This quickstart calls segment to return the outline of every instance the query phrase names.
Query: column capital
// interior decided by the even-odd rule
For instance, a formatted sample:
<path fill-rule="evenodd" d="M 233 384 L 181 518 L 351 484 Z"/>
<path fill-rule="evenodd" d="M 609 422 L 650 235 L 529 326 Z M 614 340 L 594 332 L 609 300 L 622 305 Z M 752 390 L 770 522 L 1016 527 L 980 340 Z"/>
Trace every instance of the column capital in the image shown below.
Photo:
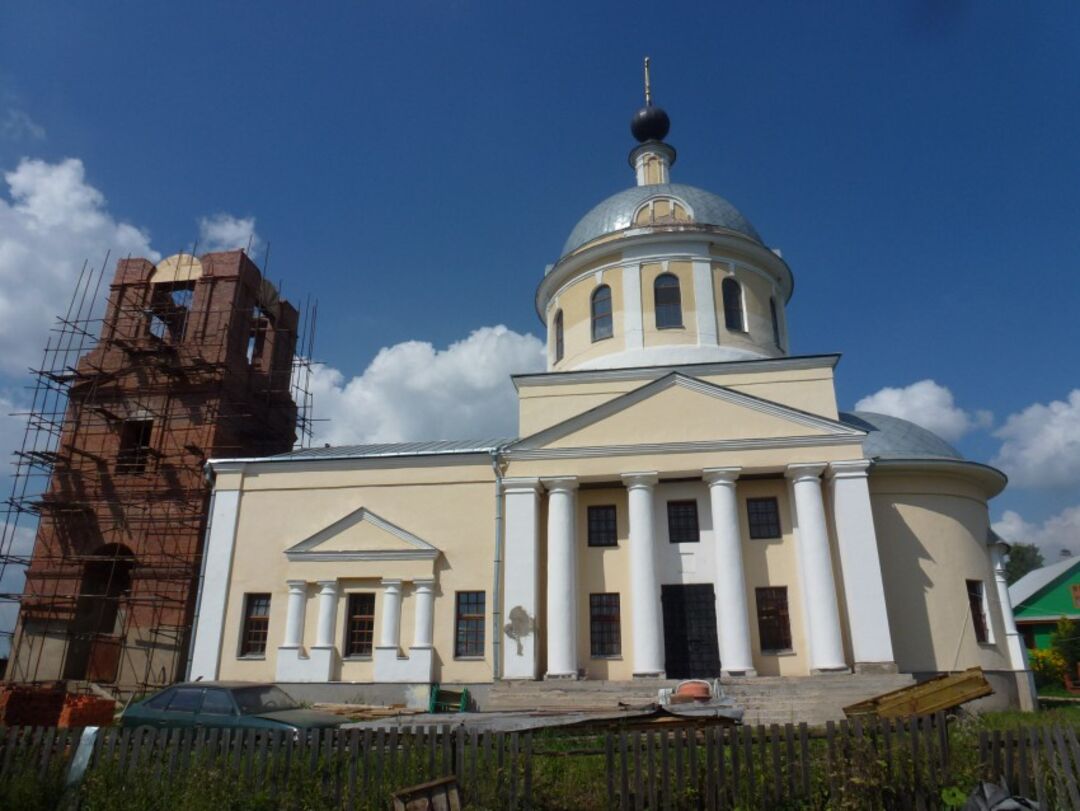
<path fill-rule="evenodd" d="M 813 480 L 819 480 L 821 475 L 827 466 L 827 463 L 797 463 L 788 465 L 785 474 L 786 477 L 794 482 Z"/>
<path fill-rule="evenodd" d="M 729 485 L 734 484 L 741 474 L 742 467 L 721 467 L 719 468 L 711 468 L 702 470 L 702 478 L 709 486 L 718 485 Z"/>
<path fill-rule="evenodd" d="M 868 475 L 868 471 L 872 463 L 871 459 L 859 459 L 855 460 L 848 460 L 833 462 L 829 464 L 827 473 L 828 479 L 849 478 L 866 478 Z"/>
<path fill-rule="evenodd" d="M 381 585 L 389 589 L 400 589 L 402 583 L 402 579 L 381 579 Z"/>
<path fill-rule="evenodd" d="M 541 479 L 542 484 L 551 492 L 570 492 L 575 491 L 578 487 L 578 481 L 576 477 L 570 476 L 564 476 L 562 477 L 554 477 Z"/>
<path fill-rule="evenodd" d="M 434 578 L 419 578 L 413 580 L 414 585 L 417 589 L 424 588 L 429 589 L 433 587 L 435 582 Z"/>
<path fill-rule="evenodd" d="M 516 478 L 503 478 L 501 484 L 503 493 L 523 493 L 536 495 L 542 490 L 540 479 L 536 477 L 518 477 Z"/>
<path fill-rule="evenodd" d="M 621 478 L 627 488 L 631 488 L 642 487 L 651 488 L 656 486 L 659 480 L 658 473 L 654 472 L 635 472 L 629 473 L 621 474 Z"/>
<path fill-rule="evenodd" d="M 306 592 L 307 586 L 307 581 L 303 580 L 291 579 L 286 581 L 287 586 L 291 592 Z"/>
<path fill-rule="evenodd" d="M 338 588 L 338 581 L 336 580 L 322 580 L 316 582 L 322 593 L 336 592 Z"/>

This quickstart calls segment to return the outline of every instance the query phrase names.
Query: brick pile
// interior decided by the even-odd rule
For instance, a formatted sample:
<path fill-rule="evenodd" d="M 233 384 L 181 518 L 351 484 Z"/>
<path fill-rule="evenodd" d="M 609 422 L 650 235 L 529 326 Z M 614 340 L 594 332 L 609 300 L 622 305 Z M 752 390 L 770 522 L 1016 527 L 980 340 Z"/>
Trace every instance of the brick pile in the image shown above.
<path fill-rule="evenodd" d="M 26 686 L 20 685 L 8 685 L 0 690 L 0 726 L 55 726 L 58 720 L 65 702 L 66 693 L 61 685 Z"/>
<path fill-rule="evenodd" d="M 110 699 L 88 695 L 76 695 L 68 694 L 65 699 L 56 726 L 65 727 L 105 726 L 112 724 L 117 703 Z"/>

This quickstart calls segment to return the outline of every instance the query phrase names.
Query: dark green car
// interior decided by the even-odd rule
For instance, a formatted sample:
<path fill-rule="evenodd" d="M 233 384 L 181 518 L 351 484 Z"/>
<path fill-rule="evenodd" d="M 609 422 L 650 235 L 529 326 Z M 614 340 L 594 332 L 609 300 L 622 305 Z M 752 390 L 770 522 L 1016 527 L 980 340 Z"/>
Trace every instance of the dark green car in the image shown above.
<path fill-rule="evenodd" d="M 121 725 L 129 727 L 173 728 L 222 727 L 250 729 L 277 729 L 297 731 L 340 726 L 346 720 L 337 715 L 305 709 L 276 685 L 245 682 L 188 682 L 174 685 L 128 707 L 122 714 Z"/>

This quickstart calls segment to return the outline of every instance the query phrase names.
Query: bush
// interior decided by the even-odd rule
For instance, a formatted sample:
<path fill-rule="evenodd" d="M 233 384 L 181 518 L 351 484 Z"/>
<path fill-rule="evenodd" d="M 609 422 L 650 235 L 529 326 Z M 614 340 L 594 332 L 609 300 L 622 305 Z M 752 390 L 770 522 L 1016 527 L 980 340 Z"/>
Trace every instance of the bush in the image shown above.
<path fill-rule="evenodd" d="M 1065 670 L 1070 676 L 1075 677 L 1077 673 L 1077 664 L 1080 660 L 1080 622 L 1071 620 L 1063 616 L 1059 620 L 1051 638 L 1051 649 L 1060 656 L 1064 664 Z"/>
<path fill-rule="evenodd" d="M 1040 687 L 1062 684 L 1062 680 L 1067 668 L 1066 660 L 1054 649 L 1029 650 L 1029 661 L 1034 674 L 1036 685 Z"/>

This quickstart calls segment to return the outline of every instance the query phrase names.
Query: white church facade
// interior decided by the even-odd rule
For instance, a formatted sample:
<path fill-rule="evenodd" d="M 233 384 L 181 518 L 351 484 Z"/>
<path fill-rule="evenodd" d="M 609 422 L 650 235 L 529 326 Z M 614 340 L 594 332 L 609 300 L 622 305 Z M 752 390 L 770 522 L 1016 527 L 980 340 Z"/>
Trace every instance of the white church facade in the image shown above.
<path fill-rule="evenodd" d="M 987 504 L 1007 483 L 999 470 L 964 459 L 944 441 L 912 423 L 878 414 L 839 412 L 833 381 L 839 355 L 790 355 L 785 311 L 793 292 L 793 272 L 731 204 L 708 191 L 669 182 L 676 151 L 666 143 L 667 115 L 648 103 L 633 120 L 638 145 L 629 155 L 637 184 L 601 202 L 580 221 L 538 286 L 535 305 L 547 331 L 548 371 L 514 377 L 519 400 L 519 437 L 320 448 L 266 458 L 210 461 L 214 492 L 190 669 L 191 677 L 357 685 L 489 684 L 501 680 L 802 676 L 847 672 L 932 674 L 982 666 L 1002 696 L 1022 704 L 1028 680 L 1026 660 L 1009 606 L 1003 568 L 1006 547 L 990 531 Z"/>

